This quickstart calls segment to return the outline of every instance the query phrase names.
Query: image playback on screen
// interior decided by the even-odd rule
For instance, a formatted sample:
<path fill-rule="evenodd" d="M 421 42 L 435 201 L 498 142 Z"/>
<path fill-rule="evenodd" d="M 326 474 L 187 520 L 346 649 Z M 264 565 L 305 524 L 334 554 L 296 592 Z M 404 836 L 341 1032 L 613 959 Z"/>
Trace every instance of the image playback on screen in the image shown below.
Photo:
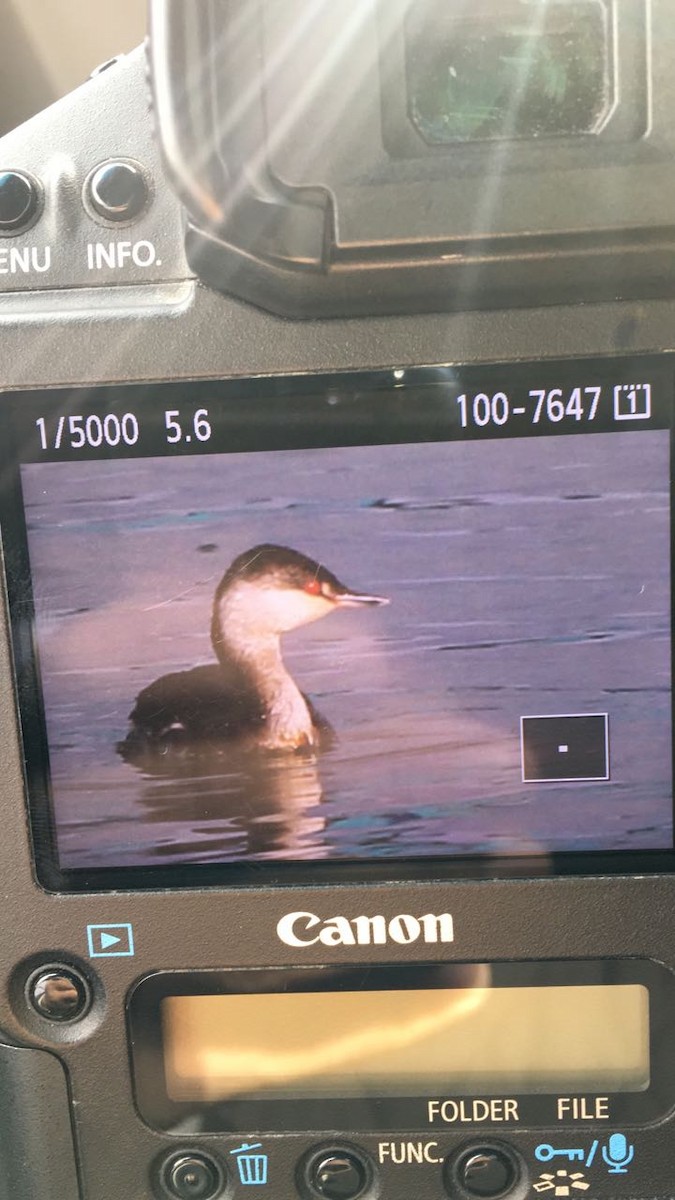
<path fill-rule="evenodd" d="M 651 429 L 637 439 L 621 432 L 587 437 L 309 449 L 127 460 L 34 463 L 21 467 L 59 862 L 63 869 L 284 861 L 288 862 L 671 849 L 669 434 Z M 192 721 L 205 725 L 233 686 L 239 698 L 236 716 L 194 738 Z M 158 683 L 185 707 L 178 714 L 156 702 Z M 284 748 L 283 739 L 308 720 L 311 734 Z"/>

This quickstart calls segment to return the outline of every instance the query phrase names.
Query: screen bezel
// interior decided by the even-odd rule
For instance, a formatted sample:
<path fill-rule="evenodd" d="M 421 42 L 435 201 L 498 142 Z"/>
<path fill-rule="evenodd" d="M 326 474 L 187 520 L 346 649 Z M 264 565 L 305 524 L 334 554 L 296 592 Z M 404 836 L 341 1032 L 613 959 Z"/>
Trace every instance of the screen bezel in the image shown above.
<path fill-rule="evenodd" d="M 63 892 L 237 886 L 249 886 L 397 880 L 528 878 L 675 872 L 675 850 L 551 852 L 522 855 L 499 853 L 430 857 L 398 857 L 376 862 L 364 858 L 314 862 L 264 862 L 62 869 L 58 859 L 57 824 L 50 796 L 48 747 L 34 624 L 34 604 L 18 465 L 17 440 L 11 428 L 12 414 L 20 411 L 22 420 L 38 411 L 117 405 L 130 406 L 183 403 L 199 408 L 217 398 L 225 405 L 227 427 L 237 451 L 280 448 L 321 448 L 328 443 L 309 418 L 308 405 L 324 404 L 335 393 L 349 403 L 340 428 L 339 445 L 399 444 L 439 440 L 420 409 L 419 396 L 442 395 L 443 386 L 480 390 L 530 383 L 536 375 L 537 386 L 576 385 L 581 378 L 606 382 L 647 371 L 667 395 L 672 414 L 674 371 L 672 355 L 660 354 L 469 367 L 435 366 L 397 372 L 388 371 L 104 386 L 6 394 L 0 409 L 0 515 L 18 704 L 21 725 L 36 877 L 45 890 Z M 386 410 L 397 429 L 384 439 L 377 420 Z M 675 538 L 671 495 L 671 592 L 674 596 Z M 580 436 L 577 428 L 555 427 L 556 436 Z M 671 663 L 675 679 L 675 648 L 671 617 Z M 84 450 L 78 458 L 100 458 L 102 453 Z M 490 429 L 473 431 L 473 438 L 490 437 Z M 273 425 L 261 437 L 261 416 Z M 521 431 L 501 436 L 534 436 L 535 430 Z M 177 455 L 195 452 L 184 447 L 172 451 Z M 147 457 L 147 452 L 133 452 L 128 457 Z M 671 464 L 673 457 L 673 434 L 671 417 Z"/>
<path fill-rule="evenodd" d="M 427 1103 L 438 1096 L 434 1087 L 424 1096 L 369 1099 L 284 1099 L 240 1101 L 220 1105 L 212 1102 L 176 1102 L 166 1094 L 161 1014 L 162 1001 L 171 996 L 358 991 L 421 990 L 471 986 L 471 972 L 488 970 L 494 987 L 619 985 L 640 984 L 649 991 L 650 1053 L 650 1086 L 644 1091 L 610 1093 L 608 1124 L 613 1127 L 648 1125 L 664 1118 L 675 1103 L 675 1038 L 672 1031 L 675 1008 L 675 978 L 669 969 L 648 959 L 519 962 L 385 965 L 157 973 L 141 980 L 131 991 L 126 1005 L 135 1101 L 140 1116 L 151 1128 L 177 1133 L 197 1120 L 203 1133 L 324 1131 L 330 1129 L 369 1132 L 428 1129 Z M 560 1120 L 555 1106 L 560 1093 L 537 1092 L 523 1095 L 497 1092 L 481 1099 L 516 1099 L 521 1128 L 579 1126 L 572 1114 Z M 449 1090 L 441 1099 L 473 1101 L 474 1096 Z M 596 1094 L 584 1093 L 588 1113 L 595 1111 Z M 579 1094 L 571 1086 L 563 1095 Z"/>

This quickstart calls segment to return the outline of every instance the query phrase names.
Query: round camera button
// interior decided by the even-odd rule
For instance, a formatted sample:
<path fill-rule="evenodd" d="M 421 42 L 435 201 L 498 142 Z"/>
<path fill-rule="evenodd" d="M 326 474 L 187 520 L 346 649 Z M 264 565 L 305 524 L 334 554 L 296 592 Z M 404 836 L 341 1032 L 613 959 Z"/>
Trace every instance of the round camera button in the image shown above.
<path fill-rule="evenodd" d="M 97 215 L 110 222 L 129 222 L 140 216 L 146 207 L 149 199 L 148 185 L 142 169 L 136 164 L 120 160 L 107 162 L 99 166 L 88 179 L 86 186 L 86 194 L 89 205 Z"/>
<path fill-rule="evenodd" d="M 40 192 L 37 183 L 23 172 L 8 170 L 0 172 L 0 232 L 17 234 L 25 230 L 32 223 L 40 204 Z"/>
<path fill-rule="evenodd" d="M 185 1154 L 171 1160 L 167 1166 L 165 1177 L 165 1185 L 170 1194 L 178 1200 L 212 1200 L 222 1192 L 223 1178 L 220 1170 L 212 1160 L 201 1155 Z"/>
<path fill-rule="evenodd" d="M 89 1009 L 91 998 L 90 989 L 84 977 L 72 969 L 56 966 L 42 968 L 29 979 L 27 991 L 29 1001 L 34 1011 L 40 1016 L 52 1022 L 61 1023 L 73 1022 L 82 1018 Z"/>
<path fill-rule="evenodd" d="M 466 1150 L 456 1160 L 451 1160 L 446 1164 L 445 1179 L 449 1195 L 454 1197 L 459 1194 L 479 1200 L 497 1200 L 508 1195 L 518 1184 L 521 1174 L 516 1157 L 506 1147 L 496 1146 L 476 1146 Z"/>
<path fill-rule="evenodd" d="M 333 1150 L 316 1156 L 310 1164 L 307 1177 L 307 1182 L 312 1192 L 323 1200 L 355 1200 L 363 1194 L 369 1182 L 369 1174 L 366 1164 L 353 1153 L 341 1150 Z"/>

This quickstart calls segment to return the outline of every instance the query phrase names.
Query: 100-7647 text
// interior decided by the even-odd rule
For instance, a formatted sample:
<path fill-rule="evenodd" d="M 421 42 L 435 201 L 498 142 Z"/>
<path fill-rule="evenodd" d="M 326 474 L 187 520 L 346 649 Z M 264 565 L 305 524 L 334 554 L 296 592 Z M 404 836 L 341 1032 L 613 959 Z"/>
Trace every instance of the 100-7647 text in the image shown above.
<path fill-rule="evenodd" d="M 480 392 L 470 397 L 466 392 L 457 397 L 462 428 L 496 426 L 505 426 L 512 418 L 524 418 L 533 425 L 544 423 L 557 424 L 565 420 L 592 422 L 596 417 L 602 394 L 601 386 L 587 386 L 564 390 L 560 388 L 546 389 L 534 389 L 529 391 L 526 404 L 514 404 L 504 391 L 491 394 Z"/>

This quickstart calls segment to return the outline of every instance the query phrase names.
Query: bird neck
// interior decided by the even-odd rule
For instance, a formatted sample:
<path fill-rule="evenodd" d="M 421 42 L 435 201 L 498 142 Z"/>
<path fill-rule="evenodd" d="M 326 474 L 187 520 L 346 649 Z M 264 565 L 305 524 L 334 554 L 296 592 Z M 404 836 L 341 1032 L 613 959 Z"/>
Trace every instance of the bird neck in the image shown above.
<path fill-rule="evenodd" d="M 234 596 L 216 596 L 212 622 L 212 645 L 221 666 L 231 674 L 233 670 L 240 679 L 245 690 L 253 692 L 259 701 L 265 725 L 264 745 L 270 749 L 297 748 L 314 744 L 316 733 L 307 702 L 284 664 L 279 634 L 257 627 L 247 607 Z"/>

